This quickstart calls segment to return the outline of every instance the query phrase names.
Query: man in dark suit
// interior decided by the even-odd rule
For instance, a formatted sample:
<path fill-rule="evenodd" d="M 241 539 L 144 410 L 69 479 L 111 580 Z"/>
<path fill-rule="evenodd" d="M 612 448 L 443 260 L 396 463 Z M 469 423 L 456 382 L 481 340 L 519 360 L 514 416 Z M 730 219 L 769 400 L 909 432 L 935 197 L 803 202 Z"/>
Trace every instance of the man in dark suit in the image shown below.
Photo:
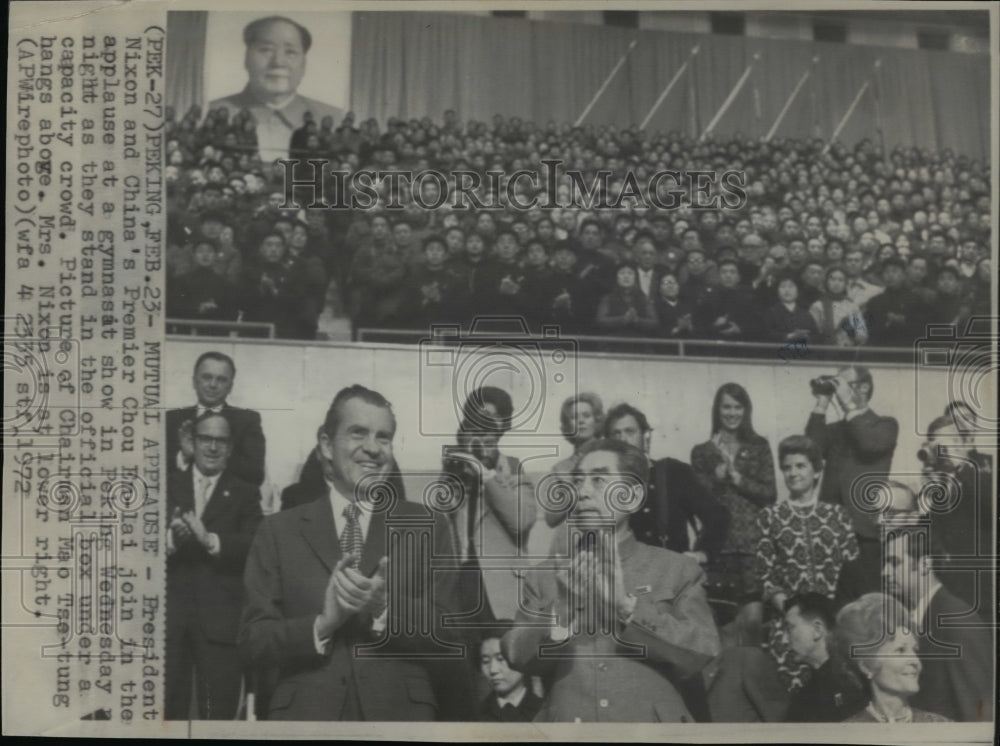
<path fill-rule="evenodd" d="M 719 548 L 724 538 L 728 516 L 724 507 L 700 485 L 688 464 L 672 458 L 653 460 L 648 457 L 648 452 L 652 429 L 644 413 L 629 404 L 620 404 L 610 409 L 605 417 L 605 437 L 625 442 L 643 451 L 647 456 L 649 476 L 646 486 L 647 494 L 644 505 L 630 517 L 630 525 L 637 539 L 653 546 L 660 546 L 675 552 L 687 554 L 702 564 L 707 563 Z M 692 548 L 689 532 L 698 536 Z"/>
<path fill-rule="evenodd" d="M 870 321 L 867 325 L 871 344 L 885 346 L 898 346 L 909 347 L 923 333 L 927 310 L 918 295 L 905 284 L 905 263 L 900 259 L 892 257 L 883 262 L 881 272 L 885 290 L 870 300 L 867 306 Z"/>
<path fill-rule="evenodd" d="M 842 369 L 828 381 L 830 388 L 814 389 L 816 404 L 805 427 L 805 434 L 813 440 L 821 450 L 826 466 L 820 492 L 820 500 L 841 505 L 851 517 L 858 539 L 860 554 L 857 564 L 857 574 L 865 588 L 877 590 L 881 564 L 880 531 L 872 512 L 864 510 L 860 494 L 852 495 L 852 487 L 863 475 L 890 474 L 893 454 L 896 448 L 899 426 L 895 418 L 878 415 L 869 407 L 874 388 L 870 370 L 859 365 Z M 826 415 L 831 401 L 835 401 L 843 413 L 843 419 L 827 424 Z"/>
<path fill-rule="evenodd" d="M 216 351 L 209 351 L 199 356 L 194 367 L 193 384 L 197 397 L 197 405 L 167 411 L 167 458 L 169 472 L 187 470 L 193 458 L 193 445 L 190 428 L 195 419 L 207 411 L 221 413 L 230 424 L 230 453 L 228 467 L 232 474 L 253 485 L 259 486 L 264 482 L 266 445 L 259 412 L 230 406 L 226 400 L 232 389 L 236 372 L 235 364 L 229 356 Z"/>
<path fill-rule="evenodd" d="M 793 596 L 785 602 L 784 622 L 792 650 L 798 658 L 809 664 L 813 672 L 804 686 L 793 694 L 787 712 L 788 722 L 840 722 L 864 708 L 869 696 L 848 677 L 839 675 L 838 667 L 829 655 L 829 640 L 836 625 L 836 604 L 820 593 L 809 592 Z"/>
<path fill-rule="evenodd" d="M 229 422 L 223 415 L 209 412 L 201 416 L 194 425 L 194 462 L 187 471 L 170 473 L 167 484 L 167 502 L 171 521 L 167 536 L 167 592 L 165 714 L 166 719 L 188 719 L 191 701 L 191 682 L 194 675 L 198 714 L 200 719 L 233 719 L 238 709 L 242 671 L 236 641 L 243 596 L 242 574 L 249 546 L 261 518 L 259 490 L 226 470 L 231 449 Z"/>
<path fill-rule="evenodd" d="M 448 602 L 448 577 L 430 579 L 429 566 L 420 567 L 415 558 L 391 560 L 385 556 L 390 546 L 415 546 L 405 540 L 393 545 L 387 535 L 397 518 L 421 525 L 434 524 L 435 517 L 422 504 L 396 501 L 376 507 L 368 497 L 393 460 L 392 441 L 397 427 L 390 403 L 378 393 L 357 385 L 339 391 L 316 435 L 326 495 L 268 517 L 261 526 L 251 548 L 244 579 L 248 595 L 238 638 L 245 655 L 273 685 L 265 710 L 267 718 L 280 720 L 433 721 L 440 707 L 428 671 L 418 662 L 385 652 L 432 648 L 443 654 L 436 629 L 426 630 L 419 623 L 413 635 L 394 634 L 420 618 L 439 619 L 435 610 Z M 447 530 L 433 526 L 432 538 L 435 557 L 452 553 Z"/>
<path fill-rule="evenodd" d="M 887 592 L 896 597 L 909 609 L 914 630 L 919 635 L 922 669 L 919 676 L 919 692 L 912 697 L 911 704 L 917 708 L 942 715 L 955 721 L 974 722 L 992 722 L 995 702 L 993 670 L 996 659 L 991 626 L 975 613 L 970 604 L 955 597 L 943 586 L 931 565 L 931 558 L 939 560 L 948 556 L 943 544 L 932 531 L 929 542 L 917 536 L 923 526 L 912 522 L 909 526 L 895 524 L 886 535 L 883 581 Z"/>
<path fill-rule="evenodd" d="M 525 573 L 522 602 L 514 628 L 503 637 L 502 650 L 512 667 L 525 673 L 541 675 L 551 684 L 536 721 L 573 722 L 692 722 L 692 717 L 673 681 L 695 675 L 719 652 L 719 639 L 704 591 L 704 574 L 695 561 L 665 549 L 638 543 L 629 526 L 629 511 L 644 500 L 645 456 L 637 449 L 620 441 L 597 439 L 582 446 L 574 476 L 576 500 L 571 517 L 558 528 L 548 561 Z"/>
<path fill-rule="evenodd" d="M 993 507 L 994 476 L 991 456 L 976 451 L 972 433 L 958 425 L 953 415 L 945 415 L 934 420 L 928 427 L 928 441 L 918 455 L 924 463 L 923 476 L 930 483 L 944 487 L 947 502 L 931 513 L 932 529 L 942 542 L 951 557 L 977 558 L 981 561 L 993 555 L 993 528 L 996 524 L 996 514 Z M 988 620 L 995 614 L 995 569 L 982 567 L 975 578 L 970 572 L 947 572 L 942 575 L 942 581 L 950 592 L 978 608 L 978 613 Z"/>

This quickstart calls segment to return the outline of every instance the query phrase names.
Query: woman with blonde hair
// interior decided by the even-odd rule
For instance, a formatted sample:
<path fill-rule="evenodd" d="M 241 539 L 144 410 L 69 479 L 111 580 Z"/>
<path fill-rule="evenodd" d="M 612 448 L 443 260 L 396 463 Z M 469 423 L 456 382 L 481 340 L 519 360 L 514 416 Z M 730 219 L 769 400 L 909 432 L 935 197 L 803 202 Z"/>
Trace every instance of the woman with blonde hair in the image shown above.
<path fill-rule="evenodd" d="M 909 613 L 896 599 L 880 593 L 870 593 L 847 605 L 838 613 L 834 643 L 834 651 L 843 666 L 869 686 L 870 698 L 868 706 L 844 722 L 897 723 L 950 722 L 947 717 L 909 707 L 909 699 L 919 691 L 919 677 L 922 667 L 918 654 L 918 641 L 911 627 Z"/>
<path fill-rule="evenodd" d="M 583 445 L 599 436 L 603 428 L 604 416 L 603 402 L 598 394 L 590 392 L 582 392 L 566 399 L 561 406 L 560 415 L 561 432 L 565 438 L 574 448 L 574 454 L 554 464 L 551 473 L 555 475 L 565 474 L 567 478 L 575 465 L 577 454 Z M 566 512 L 545 510 L 545 518 L 548 526 L 553 527 L 561 523 L 566 516 Z"/>

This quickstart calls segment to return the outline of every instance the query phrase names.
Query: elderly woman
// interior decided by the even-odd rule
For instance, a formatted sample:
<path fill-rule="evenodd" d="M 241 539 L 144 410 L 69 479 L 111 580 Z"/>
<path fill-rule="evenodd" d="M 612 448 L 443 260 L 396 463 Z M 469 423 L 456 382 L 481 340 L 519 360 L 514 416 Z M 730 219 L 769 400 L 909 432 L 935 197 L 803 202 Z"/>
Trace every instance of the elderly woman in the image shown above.
<path fill-rule="evenodd" d="M 582 392 L 563 401 L 560 413 L 561 432 L 568 442 L 573 445 L 574 454 L 558 462 L 552 469 L 552 474 L 562 474 L 569 475 L 575 465 L 576 455 L 584 444 L 598 437 L 603 427 L 604 412 L 601 398 L 596 393 Z M 566 515 L 565 511 L 545 511 L 546 524 L 552 528 L 562 522 Z"/>
<path fill-rule="evenodd" d="M 840 505 L 819 501 L 818 485 L 823 472 L 823 459 L 819 448 L 808 436 L 794 435 L 781 440 L 778 447 L 778 463 L 789 492 L 788 498 L 762 510 L 757 519 L 760 537 L 756 553 L 757 566 L 764 602 L 774 608 L 766 646 L 777 663 L 786 687 L 792 692 L 804 685 L 810 669 L 792 656 L 788 636 L 782 621 L 786 600 L 793 595 L 814 592 L 833 600 L 843 564 L 859 557 L 859 549 L 850 517 Z"/>
<path fill-rule="evenodd" d="M 909 699 L 919 691 L 919 677 L 922 665 L 917 653 L 918 641 L 910 626 L 910 616 L 904 607 L 896 600 L 880 593 L 869 593 L 844 607 L 838 614 L 834 638 L 835 652 L 847 670 L 868 683 L 870 700 L 866 708 L 849 718 L 844 722 L 897 723 L 948 722 L 946 717 L 909 707 Z"/>

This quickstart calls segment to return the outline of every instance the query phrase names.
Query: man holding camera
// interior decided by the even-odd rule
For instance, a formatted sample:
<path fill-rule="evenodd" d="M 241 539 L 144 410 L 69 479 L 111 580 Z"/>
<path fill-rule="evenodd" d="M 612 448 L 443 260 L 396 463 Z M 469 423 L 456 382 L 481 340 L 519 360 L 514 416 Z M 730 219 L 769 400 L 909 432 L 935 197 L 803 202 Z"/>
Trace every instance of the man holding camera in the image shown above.
<path fill-rule="evenodd" d="M 852 486 L 862 476 L 868 474 L 889 474 L 900 428 L 895 418 L 877 415 L 869 406 L 873 391 L 873 380 L 869 369 L 859 366 L 844 367 L 834 376 L 820 376 L 810 382 L 816 403 L 804 431 L 821 449 L 826 466 L 820 490 L 820 499 L 843 506 L 852 519 L 859 544 L 858 579 L 862 592 L 880 590 L 881 555 L 879 525 L 852 494 Z M 844 416 L 839 420 L 827 423 L 827 413 L 832 401 Z"/>
<path fill-rule="evenodd" d="M 981 560 L 991 557 L 994 544 L 992 527 L 997 523 L 992 501 L 994 480 L 992 458 L 975 450 L 970 433 L 957 425 L 953 417 L 946 415 L 934 420 L 928 427 L 928 441 L 917 455 L 923 464 L 923 477 L 929 483 L 941 486 L 946 501 L 931 512 L 932 529 L 951 557 L 975 557 Z M 941 572 L 942 581 L 952 593 L 970 604 L 977 605 L 979 613 L 988 619 L 993 616 L 994 578 L 995 567 L 977 572 L 978 582 L 973 582 L 969 572 Z"/>
<path fill-rule="evenodd" d="M 458 509 L 451 514 L 453 541 L 463 564 L 460 586 L 464 591 L 462 608 L 486 620 L 515 617 L 518 606 L 518 578 L 513 569 L 500 567 L 482 568 L 481 558 L 515 560 L 526 543 L 537 512 L 533 485 L 525 478 L 518 459 L 500 453 L 497 442 L 509 430 L 513 407 L 508 393 L 494 387 L 483 387 L 472 392 L 465 403 L 455 446 L 446 449 L 444 472 L 457 478 L 462 486 L 463 499 Z M 481 599 L 485 607 L 474 609 L 469 607 Z"/>

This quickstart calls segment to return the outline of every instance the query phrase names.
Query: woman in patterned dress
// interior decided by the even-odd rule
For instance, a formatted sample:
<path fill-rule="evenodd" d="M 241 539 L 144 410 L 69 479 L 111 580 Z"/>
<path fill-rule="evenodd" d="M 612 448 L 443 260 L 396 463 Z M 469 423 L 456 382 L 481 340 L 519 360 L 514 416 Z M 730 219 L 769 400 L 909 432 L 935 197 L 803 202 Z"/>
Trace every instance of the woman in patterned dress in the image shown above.
<path fill-rule="evenodd" d="M 758 523 L 761 537 L 757 550 L 757 560 L 765 607 L 772 617 L 767 626 L 768 637 L 765 646 L 776 660 L 785 685 L 793 692 L 802 686 L 811 670 L 808 665 L 794 657 L 783 622 L 786 598 L 800 593 L 815 592 L 833 599 L 843 563 L 858 558 L 859 550 L 850 517 L 840 505 L 818 501 L 818 486 L 823 466 L 821 453 L 817 445 L 806 436 L 796 435 L 783 439 L 778 448 L 778 462 L 789 491 L 789 498 L 759 512 Z"/>
<path fill-rule="evenodd" d="M 726 508 L 730 517 L 727 534 L 717 558 L 707 569 L 710 595 L 741 605 L 759 600 L 754 560 L 759 535 L 756 518 L 760 510 L 773 503 L 776 497 L 774 467 L 769 442 L 754 431 L 752 423 L 752 405 L 747 391 L 737 383 L 726 383 L 717 390 L 712 409 L 712 436 L 710 440 L 694 447 L 691 454 L 691 463 L 698 479 Z"/>

